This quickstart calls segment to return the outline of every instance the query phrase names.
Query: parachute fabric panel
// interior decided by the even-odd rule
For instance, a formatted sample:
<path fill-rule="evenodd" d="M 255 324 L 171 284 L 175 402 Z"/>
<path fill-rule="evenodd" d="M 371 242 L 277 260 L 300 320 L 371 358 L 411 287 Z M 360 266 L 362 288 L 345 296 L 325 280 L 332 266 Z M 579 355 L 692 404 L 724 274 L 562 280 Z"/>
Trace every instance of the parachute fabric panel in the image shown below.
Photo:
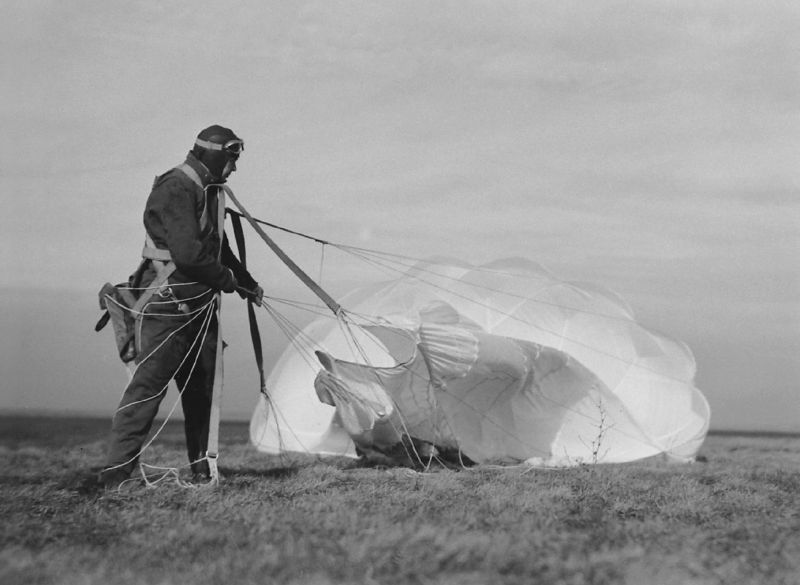
<path fill-rule="evenodd" d="M 351 313 L 376 326 L 344 329 L 328 319 L 311 324 L 303 333 L 320 343 L 323 368 L 315 382 L 316 365 L 300 359 L 294 347 L 287 349 L 269 378 L 273 408 L 260 403 L 251 421 L 251 437 L 255 446 L 265 452 L 296 451 L 354 456 L 358 451 L 392 452 L 397 445 L 422 441 L 441 449 L 457 449 L 475 462 L 527 462 L 538 465 L 572 465 L 583 462 L 624 462 L 660 454 L 683 460 L 694 457 L 708 430 L 709 404 L 694 386 L 695 362 L 686 345 L 648 331 L 635 321 L 631 309 L 615 295 L 592 285 L 562 282 L 534 263 L 513 258 L 477 267 L 445 260 L 420 262 L 399 279 L 359 290 L 341 302 Z"/>

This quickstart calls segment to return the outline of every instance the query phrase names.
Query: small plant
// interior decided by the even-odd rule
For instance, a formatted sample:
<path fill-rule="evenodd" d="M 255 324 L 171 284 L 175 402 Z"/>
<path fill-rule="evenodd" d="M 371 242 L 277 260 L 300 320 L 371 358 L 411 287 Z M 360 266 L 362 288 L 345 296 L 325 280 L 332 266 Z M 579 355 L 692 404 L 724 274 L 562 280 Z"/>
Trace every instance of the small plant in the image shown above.
<path fill-rule="evenodd" d="M 607 411 L 601 395 L 593 402 L 598 411 L 597 433 L 591 443 L 586 446 L 590 449 L 591 455 L 591 463 L 596 464 L 600 462 L 608 452 L 608 447 L 603 451 L 603 441 L 604 437 L 608 431 L 612 427 L 607 424 Z"/>

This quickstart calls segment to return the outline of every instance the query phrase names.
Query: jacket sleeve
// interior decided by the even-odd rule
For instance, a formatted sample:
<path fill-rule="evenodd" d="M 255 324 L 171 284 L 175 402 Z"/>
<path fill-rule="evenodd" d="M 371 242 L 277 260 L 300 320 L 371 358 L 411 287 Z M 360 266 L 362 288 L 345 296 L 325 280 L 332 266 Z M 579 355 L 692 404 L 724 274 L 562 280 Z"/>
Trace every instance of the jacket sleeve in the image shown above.
<path fill-rule="evenodd" d="M 160 187 L 163 191 L 163 196 L 158 198 L 152 211 L 156 221 L 160 222 L 167 248 L 177 269 L 187 277 L 214 289 L 229 292 L 236 291 L 237 281 L 232 270 L 218 260 L 212 241 L 201 239 L 201 229 L 195 214 L 195 193 L 173 178 L 165 181 Z"/>

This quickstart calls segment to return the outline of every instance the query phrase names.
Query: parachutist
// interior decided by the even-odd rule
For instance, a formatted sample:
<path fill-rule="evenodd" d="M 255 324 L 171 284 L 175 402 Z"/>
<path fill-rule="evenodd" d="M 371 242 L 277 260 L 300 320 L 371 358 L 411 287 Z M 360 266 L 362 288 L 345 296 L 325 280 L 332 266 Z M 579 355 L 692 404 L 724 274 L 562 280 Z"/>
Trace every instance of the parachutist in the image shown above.
<path fill-rule="evenodd" d="M 211 434 L 212 402 L 221 380 L 216 380 L 217 364 L 221 362 L 223 343 L 219 337 L 219 311 L 222 294 L 247 289 L 259 303 L 263 290 L 231 250 L 224 232 L 225 196 L 231 192 L 224 184 L 236 167 L 236 163 L 244 149 L 244 142 L 230 129 L 215 125 L 201 131 L 184 162 L 155 179 L 144 210 L 145 244 L 142 254 L 144 259 L 125 288 L 137 294 L 137 298 L 123 306 L 129 315 L 135 315 L 135 368 L 113 420 L 109 450 L 101 479 L 104 485 L 112 488 L 124 482 L 136 465 L 171 378 L 181 390 L 187 452 L 193 474 L 198 477 L 209 473 L 207 453 L 214 450 L 210 437 L 216 442 L 216 430 Z"/>

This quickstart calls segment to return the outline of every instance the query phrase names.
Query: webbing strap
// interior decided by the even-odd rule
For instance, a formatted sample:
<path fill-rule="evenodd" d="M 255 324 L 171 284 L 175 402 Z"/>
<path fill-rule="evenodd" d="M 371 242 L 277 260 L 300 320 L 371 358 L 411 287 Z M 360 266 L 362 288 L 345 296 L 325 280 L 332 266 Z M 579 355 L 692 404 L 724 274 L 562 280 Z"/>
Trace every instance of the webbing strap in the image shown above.
<path fill-rule="evenodd" d="M 263 352 L 261 339 L 255 312 L 254 303 L 252 299 L 248 299 L 247 306 L 250 333 L 255 355 L 255 359 L 259 375 L 260 387 L 260 392 L 266 396 L 266 382 L 263 363 Z M 236 213 L 230 215 L 233 228 L 240 261 L 243 267 L 246 268 L 246 251 L 245 240 L 241 222 L 241 217 Z"/>
<path fill-rule="evenodd" d="M 139 318 L 144 307 L 154 294 L 167 284 L 168 279 L 176 269 L 176 265 L 171 260 L 171 256 L 168 250 L 157 248 L 149 234 L 145 232 L 145 243 L 142 253 L 143 258 L 152 260 L 153 267 L 156 269 L 156 276 L 132 307 L 135 317 Z"/>
<path fill-rule="evenodd" d="M 156 277 L 143 292 L 132 308 L 135 317 L 138 319 L 142 316 L 142 312 L 145 306 L 150 300 L 154 294 L 160 290 L 167 282 L 170 275 L 174 272 L 176 268 L 174 262 L 169 262 L 159 270 Z"/>
<path fill-rule="evenodd" d="M 214 184 L 204 185 L 200 177 L 193 167 L 186 163 L 183 163 L 174 168 L 183 173 L 199 187 L 204 193 L 203 209 L 199 223 L 201 229 L 204 229 L 208 222 L 207 199 L 205 192 L 207 188 L 214 186 Z"/>
<path fill-rule="evenodd" d="M 171 262 L 171 255 L 169 251 L 164 249 L 157 248 L 150 246 L 146 243 L 143 248 L 142 253 L 142 257 L 147 259 L 156 260 L 162 262 Z"/>
<path fill-rule="evenodd" d="M 202 189 L 205 188 L 198 174 L 191 166 L 186 163 L 183 163 L 174 168 L 182 172 Z"/>
<path fill-rule="evenodd" d="M 172 259 L 169 250 L 160 248 L 157 247 L 149 233 L 145 229 L 145 241 L 142 252 L 142 257 L 146 259 L 156 260 L 162 262 L 170 262 Z"/>
<path fill-rule="evenodd" d="M 334 314 L 338 316 L 342 310 L 341 306 L 297 265 L 264 231 L 246 209 L 241 204 L 230 189 L 226 186 L 222 186 L 227 195 L 248 221 L 256 232 L 290 270 L 327 305 Z"/>
<path fill-rule="evenodd" d="M 217 485 L 220 479 L 217 462 L 219 447 L 219 427 L 221 415 L 221 406 L 224 374 L 223 369 L 223 353 L 224 345 L 222 333 L 221 311 L 222 305 L 221 293 L 217 292 L 215 296 L 217 319 L 217 340 L 214 381 L 213 386 L 208 441 L 206 455 L 212 484 Z M 225 193 L 223 189 L 219 189 L 218 196 L 218 231 L 221 240 L 224 232 L 225 208 Z"/>

